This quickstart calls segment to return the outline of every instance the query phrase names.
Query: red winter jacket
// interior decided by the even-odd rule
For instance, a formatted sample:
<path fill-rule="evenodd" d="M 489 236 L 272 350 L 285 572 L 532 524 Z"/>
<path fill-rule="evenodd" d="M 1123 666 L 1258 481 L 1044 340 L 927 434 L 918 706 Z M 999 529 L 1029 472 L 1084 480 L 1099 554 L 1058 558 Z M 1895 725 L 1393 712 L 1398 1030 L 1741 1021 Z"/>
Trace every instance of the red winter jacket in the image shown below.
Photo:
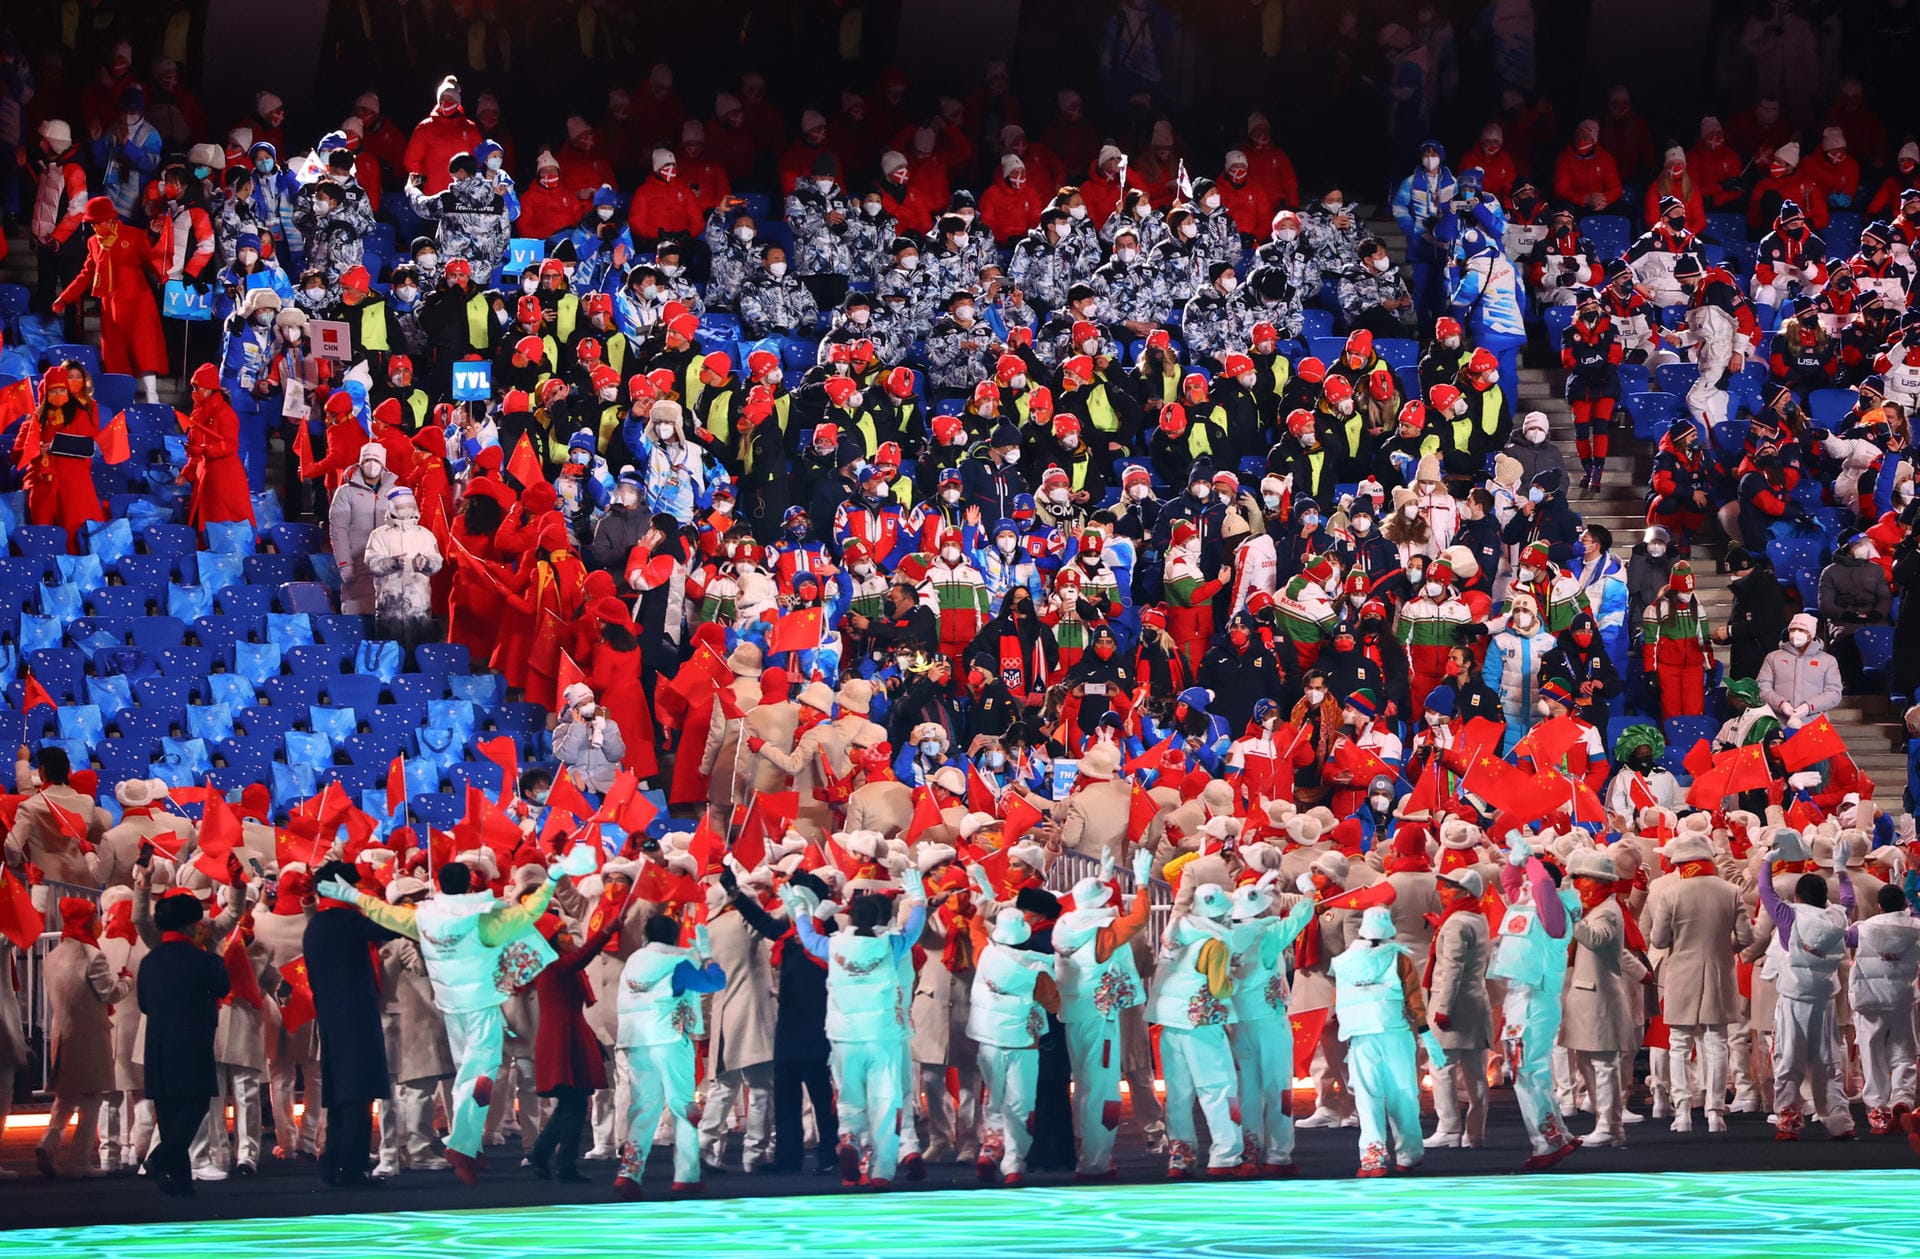
<path fill-rule="evenodd" d="M 1013 187 L 1003 175 L 994 180 L 979 200 L 979 217 L 994 234 L 996 240 L 1004 243 L 1016 240 L 1037 225 L 1047 201 L 1029 178 L 1022 187 Z"/>
<path fill-rule="evenodd" d="M 1563 149 L 1556 162 L 1553 185 L 1555 198 L 1576 205 L 1585 213 L 1588 208 L 1588 198 L 1598 193 L 1609 206 L 1619 200 L 1624 192 L 1614 159 L 1604 148 L 1596 147 L 1592 155 L 1583 158 L 1569 145 Z"/>
<path fill-rule="evenodd" d="M 438 107 L 416 126 L 406 147 L 404 163 L 407 172 L 420 174 L 423 179 L 423 191 L 429 195 L 444 191 L 452 182 L 447 163 L 457 154 L 471 151 L 485 138 L 479 126 L 467 117 L 457 105 L 450 108 Z"/>
<path fill-rule="evenodd" d="M 692 190 L 681 180 L 665 181 L 656 174 L 644 182 L 634 193 L 629 214 L 629 224 L 636 242 L 655 240 L 664 235 L 676 233 L 699 237 L 704 228 L 704 221 Z"/>

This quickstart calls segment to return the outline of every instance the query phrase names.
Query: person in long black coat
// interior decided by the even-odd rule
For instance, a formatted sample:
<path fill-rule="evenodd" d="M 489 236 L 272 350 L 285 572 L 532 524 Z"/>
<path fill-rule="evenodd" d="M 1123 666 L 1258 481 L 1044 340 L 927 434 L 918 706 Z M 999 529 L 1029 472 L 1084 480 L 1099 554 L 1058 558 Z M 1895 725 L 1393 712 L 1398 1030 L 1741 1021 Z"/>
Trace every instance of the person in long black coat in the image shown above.
<path fill-rule="evenodd" d="M 154 907 L 154 921 L 163 938 L 142 963 L 137 983 L 138 1003 L 147 1020 L 144 1053 L 146 1095 L 155 1107 L 160 1140 L 147 1162 L 162 1191 L 172 1196 L 194 1197 L 189 1155 L 190 1145 L 207 1111 L 208 1099 L 220 1091 L 214 1048 L 220 1005 L 231 987 L 223 960 L 206 949 L 209 931 L 199 899 L 189 893 L 163 896 Z"/>
<path fill-rule="evenodd" d="M 375 1184 L 367 1169 L 372 1137 L 371 1103 L 389 1098 L 389 1073 L 380 1012 L 380 989 L 372 948 L 397 936 L 366 918 L 358 909 L 323 898 L 307 923 L 303 947 L 316 1016 L 322 1061 L 322 1102 L 327 1111 L 326 1141 L 320 1162 L 323 1182 L 340 1189 Z M 316 872 L 316 886 L 334 877 L 357 885 L 358 870 L 345 862 L 328 862 Z"/>
<path fill-rule="evenodd" d="M 1714 641 L 1730 645 L 1728 678 L 1755 678 L 1766 655 L 1778 648 L 1785 634 L 1789 615 L 1785 594 L 1776 577 L 1772 561 L 1764 551 L 1751 553 L 1736 545 L 1728 548 L 1726 560 L 1733 603 L 1725 625 L 1713 630 Z"/>

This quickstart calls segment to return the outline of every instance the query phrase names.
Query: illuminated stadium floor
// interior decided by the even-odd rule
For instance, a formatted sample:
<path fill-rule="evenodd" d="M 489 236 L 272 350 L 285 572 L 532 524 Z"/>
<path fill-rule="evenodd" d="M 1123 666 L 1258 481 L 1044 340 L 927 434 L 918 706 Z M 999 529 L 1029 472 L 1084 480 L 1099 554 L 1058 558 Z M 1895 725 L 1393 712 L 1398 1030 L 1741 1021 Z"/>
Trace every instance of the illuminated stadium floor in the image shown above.
<path fill-rule="evenodd" d="M 1091 1259 L 1115 1256 L 1419 1256 L 1423 1259 L 1580 1259 L 1631 1255 L 1641 1259 L 1728 1259 L 1808 1255 L 1909 1259 L 1920 1251 L 1919 1171 L 1576 1175 L 1140 1186 L 675 1202 L 216 1221 L 20 1231 L 0 1236 L 0 1255 L 134 1259 L 217 1256 L 221 1259 L 293 1259 L 376 1254 L 382 1259 L 448 1259 L 452 1256 L 591 1255 L 621 1256 L 782 1255 L 887 1259 L 963 1254 L 972 1259 Z"/>

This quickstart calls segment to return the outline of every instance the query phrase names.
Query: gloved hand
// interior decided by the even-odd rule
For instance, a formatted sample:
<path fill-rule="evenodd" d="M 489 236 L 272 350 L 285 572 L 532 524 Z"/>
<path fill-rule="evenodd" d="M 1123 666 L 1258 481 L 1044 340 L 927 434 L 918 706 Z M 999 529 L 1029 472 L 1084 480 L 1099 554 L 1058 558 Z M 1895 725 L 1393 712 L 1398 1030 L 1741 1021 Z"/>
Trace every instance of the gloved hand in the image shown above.
<path fill-rule="evenodd" d="M 1136 887 L 1144 886 L 1150 878 L 1153 858 L 1151 851 L 1144 847 L 1140 847 L 1135 852 L 1132 863 L 1132 870 L 1136 883 Z"/>
<path fill-rule="evenodd" d="M 315 887 L 315 892 L 322 897 L 351 904 L 357 903 L 359 893 L 357 888 L 343 879 L 335 877 L 320 881 Z"/>
<path fill-rule="evenodd" d="M 765 745 L 765 740 L 758 736 L 749 736 L 747 743 L 749 751 L 753 753 L 758 753 Z"/>
<path fill-rule="evenodd" d="M 718 875 L 718 881 L 723 890 L 730 897 L 737 895 L 739 888 L 738 881 L 731 869 L 723 866 Z"/>
<path fill-rule="evenodd" d="M 1303 872 L 1297 878 L 1295 883 L 1296 888 L 1302 895 L 1313 896 L 1315 889 L 1310 872 Z"/>
<path fill-rule="evenodd" d="M 1523 867 L 1532 855 L 1532 849 L 1525 837 L 1518 832 L 1512 832 L 1507 855 L 1508 864 L 1518 867 Z"/>
<path fill-rule="evenodd" d="M 1829 193 L 1829 202 L 1831 207 L 1843 209 L 1851 207 L 1852 201 L 1852 195 L 1840 192 Z"/>
<path fill-rule="evenodd" d="M 1100 860 L 1099 877 L 1102 881 L 1110 880 L 1115 872 L 1116 864 L 1112 848 L 1103 849 Z"/>
<path fill-rule="evenodd" d="M 711 947 L 708 929 L 706 924 L 702 923 L 695 926 L 694 941 L 694 952 L 701 957 L 711 957 Z"/>
<path fill-rule="evenodd" d="M 914 866 L 910 865 L 900 872 L 899 878 L 906 900 L 911 904 L 922 905 L 926 903 L 925 881 Z"/>
<path fill-rule="evenodd" d="M 457 208 L 457 198 L 453 190 L 449 189 L 439 194 L 436 199 L 441 212 L 451 212 Z"/>

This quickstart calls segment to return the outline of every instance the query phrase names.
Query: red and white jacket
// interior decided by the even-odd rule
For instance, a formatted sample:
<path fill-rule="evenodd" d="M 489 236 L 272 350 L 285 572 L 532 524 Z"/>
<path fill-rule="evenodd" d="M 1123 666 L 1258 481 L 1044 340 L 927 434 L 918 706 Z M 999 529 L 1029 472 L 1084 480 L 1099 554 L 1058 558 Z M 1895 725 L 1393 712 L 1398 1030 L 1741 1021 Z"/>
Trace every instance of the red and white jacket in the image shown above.
<path fill-rule="evenodd" d="M 64 245 L 80 226 L 85 203 L 89 196 L 86 173 L 73 154 L 63 158 L 48 159 L 41 167 L 31 217 L 31 236 L 36 241 Z"/>
<path fill-rule="evenodd" d="M 153 266 L 171 280 L 213 279 L 215 246 L 212 222 L 207 212 L 198 206 L 177 203 L 170 205 L 163 203 L 154 207 L 154 216 L 151 221 L 154 235 Z"/>

